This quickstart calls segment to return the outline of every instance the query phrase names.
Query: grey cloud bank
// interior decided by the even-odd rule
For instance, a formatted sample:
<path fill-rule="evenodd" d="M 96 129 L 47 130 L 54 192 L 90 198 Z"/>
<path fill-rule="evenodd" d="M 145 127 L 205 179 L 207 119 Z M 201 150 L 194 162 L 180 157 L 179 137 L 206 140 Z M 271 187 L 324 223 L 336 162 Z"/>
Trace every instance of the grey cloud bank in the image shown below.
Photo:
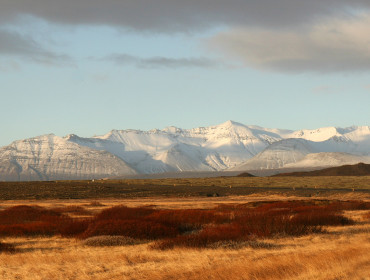
<path fill-rule="evenodd" d="M 332 19 L 320 22 L 304 30 L 299 29 L 295 30 L 269 30 L 258 28 L 244 28 L 234 29 L 217 34 L 208 40 L 208 45 L 223 53 L 240 61 L 246 65 L 256 68 L 291 72 L 311 71 L 316 72 L 333 72 L 366 71 L 370 70 L 370 15 L 352 19 Z"/>
<path fill-rule="evenodd" d="M 205 39 L 207 47 L 246 66 L 258 69 L 288 72 L 337 72 L 370 71 L 369 35 L 370 31 L 370 0 L 312 0 L 308 1 L 290 0 L 196 0 L 134 0 L 77 0 L 71 1 L 49 0 L 3 0 L 0 5 L 0 24 L 14 23 L 24 15 L 30 15 L 54 23 L 65 25 L 107 25 L 139 32 L 165 33 L 170 35 L 174 33 L 190 33 L 216 28 L 223 28 L 223 31 Z M 0 53 L 11 55 L 22 55 L 34 61 L 47 62 L 61 60 L 67 58 L 44 49 L 34 42 L 27 40 L 16 34 L 10 34 L 0 30 Z M 142 58 L 124 54 L 110 55 L 109 60 L 124 65 L 130 64 L 139 67 L 164 67 L 168 68 L 189 67 L 215 67 L 217 62 L 204 58 L 174 58 L 160 57 Z"/>
<path fill-rule="evenodd" d="M 370 9 L 370 2 L 366 0 L 312 0 L 308 1 L 286 0 L 199 0 L 195 1 L 187 0 L 104 0 L 77 0 L 71 1 L 49 0 L 19 0 L 15 1 L 6 0 L 1 2 L 0 21 L 5 22 L 13 20 L 19 16 L 24 14 L 42 18 L 48 21 L 66 24 L 81 24 L 116 25 L 131 29 L 164 32 L 183 32 L 201 29 L 221 25 L 252 25 L 276 27 L 288 27 L 299 24 L 305 24 L 319 17 L 334 14 L 340 14 L 348 16 L 357 9 Z"/>
<path fill-rule="evenodd" d="M 113 54 L 102 59 L 105 60 L 110 61 L 122 66 L 129 65 L 133 65 L 142 68 L 184 68 L 188 67 L 207 68 L 212 68 L 222 66 L 223 63 L 212 60 L 205 58 L 179 58 L 157 57 L 153 57 L 145 58 L 133 56 L 125 54 Z"/>
<path fill-rule="evenodd" d="M 37 63 L 47 64 L 50 65 L 57 64 L 59 65 L 72 63 L 71 58 L 66 55 L 62 54 L 55 53 L 51 51 L 45 49 L 36 42 L 31 38 L 26 36 L 23 36 L 17 33 L 5 30 L 0 29 L 0 56 L 3 55 L 12 57 L 16 57 L 25 58 Z"/>

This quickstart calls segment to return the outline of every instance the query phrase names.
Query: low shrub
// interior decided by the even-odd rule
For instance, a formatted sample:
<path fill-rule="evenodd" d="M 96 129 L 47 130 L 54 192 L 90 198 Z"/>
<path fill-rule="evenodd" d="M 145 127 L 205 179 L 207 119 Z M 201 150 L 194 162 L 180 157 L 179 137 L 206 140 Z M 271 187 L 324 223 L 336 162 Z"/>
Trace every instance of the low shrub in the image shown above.
<path fill-rule="evenodd" d="M 54 211 L 64 214 L 69 213 L 67 214 L 82 215 L 86 216 L 92 214 L 92 212 L 81 206 L 74 205 L 71 205 L 67 206 L 55 208 L 51 209 Z"/>
<path fill-rule="evenodd" d="M 268 238 L 276 236 L 298 236 L 313 233 L 323 232 L 323 226 L 346 225 L 354 224 L 354 221 L 343 216 L 341 211 L 367 208 L 368 204 L 357 201 L 337 201 L 333 203 L 325 200 L 319 201 L 312 200 L 308 201 L 261 202 L 252 204 L 218 206 L 213 209 L 160 210 L 146 207 L 135 207 L 117 206 L 103 210 L 92 217 L 85 219 L 70 217 L 64 213 L 87 213 L 85 208 L 78 206 L 71 206 L 53 209 L 47 209 L 37 206 L 16 206 L 0 211 L 0 236 L 38 235 L 55 235 L 59 234 L 65 237 L 75 237 L 85 239 L 96 237 L 102 237 L 95 240 L 109 240 L 108 236 L 131 238 L 137 240 L 156 240 L 154 247 L 161 249 L 173 248 L 175 246 L 205 248 L 234 242 L 241 243 L 262 238 Z"/>
<path fill-rule="evenodd" d="M 313 212 L 301 212 L 292 217 L 291 221 L 292 225 L 299 226 L 299 225 L 312 226 L 330 226 L 349 225 L 354 224 L 354 221 L 340 214 L 331 212 L 323 212 L 315 211 Z"/>
<path fill-rule="evenodd" d="M 49 210 L 39 206 L 34 206 L 21 205 L 17 206 L 11 207 L 4 210 L 0 211 L 0 225 L 13 224 L 19 224 L 38 221 L 52 221 L 57 219 L 63 217 L 63 214 L 54 210 Z"/>
<path fill-rule="evenodd" d="M 278 245 L 261 241 L 254 240 L 244 241 L 236 241 L 230 240 L 228 241 L 221 241 L 214 243 L 207 247 L 207 248 L 216 249 L 221 249 L 219 248 L 226 249 L 233 249 L 231 250 L 241 249 L 246 247 L 250 247 L 254 249 L 275 249 L 281 247 Z"/>
<path fill-rule="evenodd" d="M 247 236 L 243 234 L 243 233 L 239 225 L 233 224 L 229 224 L 225 225 L 209 226 L 198 232 L 188 235 L 181 235 L 174 238 L 159 241 L 154 244 L 152 248 L 164 250 L 167 249 L 171 249 L 175 247 L 186 247 L 203 248 L 211 246 L 218 242 L 231 240 L 236 241 L 248 240 Z"/>
<path fill-rule="evenodd" d="M 309 225 L 294 223 L 292 223 L 290 215 L 271 215 L 264 213 L 252 213 L 249 215 L 247 215 L 236 220 L 242 227 L 244 233 L 249 235 L 254 236 L 259 238 L 270 237 L 278 235 L 299 236 L 316 232 L 320 232 L 321 228 L 314 225 Z"/>
<path fill-rule="evenodd" d="M 363 218 L 366 220 L 370 220 L 370 211 L 368 212 L 364 214 L 363 213 Z"/>
<path fill-rule="evenodd" d="M 330 204 L 327 206 L 329 210 L 330 209 L 338 211 L 345 210 L 349 211 L 350 210 L 370 210 L 370 202 L 361 201 L 357 201 L 355 200 L 353 201 L 337 201 Z"/>
<path fill-rule="evenodd" d="M 54 235 L 59 233 L 59 224 L 50 222 L 38 221 L 34 222 L 23 224 L 1 225 L 0 226 L 0 236 L 27 236 L 44 235 L 49 236 Z"/>
<path fill-rule="evenodd" d="M 158 211 L 154 209 L 141 207 L 134 207 L 132 208 L 124 206 L 117 206 L 106 209 L 105 209 L 96 215 L 95 218 L 97 221 L 110 220 L 131 220 L 145 217 L 156 211 Z"/>
<path fill-rule="evenodd" d="M 88 206 L 97 207 L 101 207 L 106 206 L 98 201 L 93 201 L 88 204 L 86 205 Z"/>
<path fill-rule="evenodd" d="M 151 221 L 139 220 L 108 220 L 98 221 L 100 220 L 90 223 L 90 224 L 85 232 L 80 235 L 81 238 L 86 238 L 94 236 L 107 235 L 118 235 L 141 239 L 147 239 L 152 240 L 156 239 L 173 237 L 179 234 L 178 230 L 176 228 L 167 226 L 162 224 Z"/>
<path fill-rule="evenodd" d="M 203 225 L 208 224 L 218 224 L 228 222 L 230 221 L 229 216 L 224 213 L 217 212 L 213 210 L 211 210 L 185 209 L 187 210 L 160 210 L 153 213 L 146 217 L 146 220 L 152 221 L 163 224 L 168 226 L 177 228 L 180 233 L 185 233 L 200 229 Z"/>
<path fill-rule="evenodd" d="M 31 206 L 21 205 L 8 208 L 0 212 L 0 236 L 15 236 L 38 235 L 52 235 L 59 234 L 60 226 L 69 220 L 70 218 L 57 211 L 47 209 L 37 206 Z"/>
<path fill-rule="evenodd" d="M 143 241 L 139 240 L 125 236 L 116 236 L 104 235 L 102 236 L 97 236 L 88 238 L 83 241 L 83 245 L 88 246 L 98 247 L 105 246 L 124 246 L 141 244 L 142 242 Z"/>
<path fill-rule="evenodd" d="M 84 233 L 88 228 L 92 220 L 93 219 L 68 219 L 59 225 L 59 233 L 64 237 L 73 237 L 78 236 Z"/>
<path fill-rule="evenodd" d="M 305 206 L 307 204 L 303 201 L 280 201 L 278 202 L 266 202 L 261 205 L 256 207 L 254 210 L 258 212 L 265 212 L 274 211 L 278 209 L 280 210 L 284 209 L 285 210 L 292 210 L 297 207 Z"/>

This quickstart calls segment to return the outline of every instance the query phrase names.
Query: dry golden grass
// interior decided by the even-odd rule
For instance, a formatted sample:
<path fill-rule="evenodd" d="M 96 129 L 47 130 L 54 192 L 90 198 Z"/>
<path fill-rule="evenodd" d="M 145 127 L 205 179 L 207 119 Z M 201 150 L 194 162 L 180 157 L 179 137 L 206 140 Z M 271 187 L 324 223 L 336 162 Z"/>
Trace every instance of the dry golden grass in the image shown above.
<path fill-rule="evenodd" d="M 86 247 L 79 241 L 67 239 L 53 238 L 24 239 L 20 238 L 4 240 L 9 243 L 15 243 L 19 251 L 15 254 L 0 254 L 0 279 L 12 279 L 122 279 L 242 279 L 360 279 L 369 279 L 370 271 L 370 238 L 368 233 L 335 234 L 314 235 L 298 238 L 271 240 L 264 241 L 277 245 L 271 249 L 259 249 L 247 247 L 238 250 L 210 249 L 203 250 L 177 249 L 163 252 L 149 249 L 149 244 L 123 247 Z"/>
<path fill-rule="evenodd" d="M 91 212 L 93 214 L 107 208 L 119 205 L 124 205 L 130 207 L 142 207 L 148 206 L 156 208 L 175 209 L 209 209 L 221 204 L 236 204 L 261 201 L 277 201 L 300 200 L 322 199 L 329 200 L 355 200 L 370 201 L 370 193 L 360 193 L 352 192 L 344 194 L 338 194 L 334 192 L 333 194 L 322 196 L 319 195 L 311 197 L 293 196 L 295 195 L 278 194 L 266 192 L 267 193 L 262 193 L 247 195 L 233 195 L 222 197 L 154 197 L 132 198 L 105 198 L 97 200 L 83 199 L 78 199 L 32 200 L 9 200 L 1 201 L 0 210 L 13 206 L 20 205 L 36 205 L 48 208 L 60 208 L 76 206 L 80 206 Z M 85 216 L 83 215 L 73 215 L 76 216 Z"/>
<path fill-rule="evenodd" d="M 96 247 L 113 246 L 122 246 L 135 245 L 144 243 L 146 243 L 141 240 L 136 240 L 136 239 L 125 236 L 112 236 L 103 235 L 99 236 L 96 236 L 88 238 L 83 241 L 83 245 L 88 246 Z"/>
<path fill-rule="evenodd" d="M 357 225 L 341 227 L 327 227 L 328 233 L 311 235 L 297 238 L 281 238 L 260 240 L 261 247 L 258 242 L 235 250 L 227 249 L 193 249 L 177 248 L 172 250 L 160 251 L 151 249 L 151 243 L 127 246 L 90 247 L 84 245 L 83 241 L 58 237 L 42 238 L 2 238 L 2 242 L 15 245 L 17 252 L 13 254 L 0 253 L 0 279 L 5 280 L 17 279 L 22 280 L 61 279 L 65 280 L 110 279 L 148 279 L 187 279 L 251 279 L 255 280 L 282 279 L 313 280 L 319 279 L 370 280 L 370 220 L 366 218 L 367 211 L 347 211 L 345 215 L 355 220 Z M 193 199 L 182 202 L 177 199 L 150 202 L 162 208 L 175 208 L 188 207 L 190 204 L 209 208 L 221 203 L 242 203 L 261 200 L 277 200 L 277 197 L 251 197 Z M 122 204 L 122 200 L 108 200 L 100 201 L 104 206 L 84 200 L 70 203 L 66 201 L 48 201 L 36 204 L 55 208 L 76 205 L 82 205 L 93 212 L 118 204 Z M 149 200 L 128 200 L 132 206 L 149 205 Z"/>
<path fill-rule="evenodd" d="M 343 188 L 370 189 L 370 176 L 313 176 L 311 177 L 228 177 L 194 178 L 178 178 L 156 179 L 133 179 L 121 180 L 120 182 L 129 185 L 146 185 L 150 184 L 160 186 L 166 185 L 167 186 L 173 186 L 177 187 L 184 186 L 205 186 L 236 187 L 255 187 L 262 188 L 266 187 L 275 188 L 289 188 L 293 187 L 298 188 L 333 188 L 338 189 Z"/>

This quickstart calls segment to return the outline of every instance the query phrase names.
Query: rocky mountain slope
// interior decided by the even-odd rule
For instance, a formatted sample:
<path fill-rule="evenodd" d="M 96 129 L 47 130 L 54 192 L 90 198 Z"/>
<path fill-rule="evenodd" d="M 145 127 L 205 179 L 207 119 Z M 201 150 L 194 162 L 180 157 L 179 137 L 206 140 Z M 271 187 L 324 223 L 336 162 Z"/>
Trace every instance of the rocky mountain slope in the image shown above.
<path fill-rule="evenodd" d="M 99 151 L 81 146 L 54 135 L 46 135 L 38 137 L 14 142 L 8 146 L 0 148 L 0 180 L 7 181 L 47 180 L 64 179 L 88 179 L 104 177 L 115 175 L 120 175 L 135 174 L 136 172 L 122 160 L 112 154 L 105 151 Z"/>

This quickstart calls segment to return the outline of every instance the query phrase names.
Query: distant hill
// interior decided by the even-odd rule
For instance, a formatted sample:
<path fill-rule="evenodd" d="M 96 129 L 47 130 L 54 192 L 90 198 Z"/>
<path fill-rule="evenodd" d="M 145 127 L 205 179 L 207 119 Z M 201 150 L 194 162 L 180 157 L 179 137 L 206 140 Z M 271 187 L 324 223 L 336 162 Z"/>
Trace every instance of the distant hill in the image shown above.
<path fill-rule="evenodd" d="M 359 164 L 351 165 L 345 165 L 337 167 L 334 167 L 318 170 L 306 172 L 299 172 L 283 173 L 272 176 L 294 176 L 298 177 L 309 176 L 370 176 L 370 164 L 358 163 Z"/>
<path fill-rule="evenodd" d="M 247 172 L 243 172 L 243 173 L 237 175 L 237 177 L 256 177 L 256 176 L 251 174 Z"/>

